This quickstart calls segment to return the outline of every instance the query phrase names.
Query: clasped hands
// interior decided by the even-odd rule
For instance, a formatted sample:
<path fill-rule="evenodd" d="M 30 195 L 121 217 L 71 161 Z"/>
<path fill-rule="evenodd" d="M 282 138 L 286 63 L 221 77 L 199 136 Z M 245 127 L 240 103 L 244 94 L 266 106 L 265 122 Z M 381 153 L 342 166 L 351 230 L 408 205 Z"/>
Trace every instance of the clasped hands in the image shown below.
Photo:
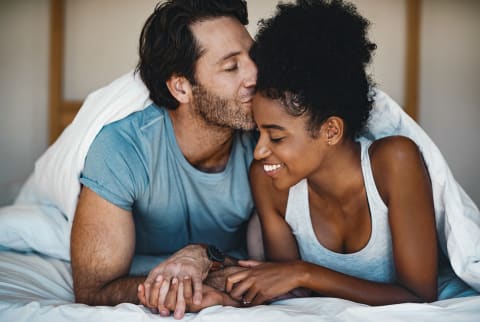
<path fill-rule="evenodd" d="M 287 282 L 284 277 L 291 270 L 291 266 L 286 263 L 264 263 L 250 260 L 246 261 L 239 261 L 239 266 L 226 267 L 225 269 L 209 273 L 212 264 L 206 255 L 205 248 L 200 245 L 190 245 L 177 252 L 169 258 L 152 269 L 143 283 L 139 285 L 137 294 L 140 304 L 163 316 L 169 316 L 173 310 L 175 319 L 181 319 L 186 312 L 197 312 L 203 308 L 215 305 L 243 306 L 260 304 L 286 293 L 296 287 Z"/>

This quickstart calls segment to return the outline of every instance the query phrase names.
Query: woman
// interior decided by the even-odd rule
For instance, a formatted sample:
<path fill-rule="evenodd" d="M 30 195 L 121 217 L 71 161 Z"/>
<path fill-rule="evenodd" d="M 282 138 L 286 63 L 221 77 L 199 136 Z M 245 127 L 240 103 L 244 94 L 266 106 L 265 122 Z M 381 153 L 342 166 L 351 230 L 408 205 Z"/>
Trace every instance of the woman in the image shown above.
<path fill-rule="evenodd" d="M 372 305 L 380 305 L 405 302 L 429 302 L 437 300 L 437 245 L 432 190 L 428 172 L 416 143 L 405 137 L 388 137 L 372 142 L 359 138 L 369 117 L 374 95 L 373 86 L 365 71 L 375 47 L 367 38 L 368 21 L 359 15 L 354 6 L 340 1 L 299 1 L 295 4 L 279 4 L 276 16 L 263 22 L 251 53 L 258 66 L 257 92 L 253 102 L 253 113 L 260 135 L 250 173 L 252 190 L 261 223 L 267 259 L 266 263 L 244 263 L 255 267 L 229 276 L 226 289 L 232 297 L 245 303 L 261 304 L 297 288 L 306 288 L 322 296 L 337 297 Z"/>

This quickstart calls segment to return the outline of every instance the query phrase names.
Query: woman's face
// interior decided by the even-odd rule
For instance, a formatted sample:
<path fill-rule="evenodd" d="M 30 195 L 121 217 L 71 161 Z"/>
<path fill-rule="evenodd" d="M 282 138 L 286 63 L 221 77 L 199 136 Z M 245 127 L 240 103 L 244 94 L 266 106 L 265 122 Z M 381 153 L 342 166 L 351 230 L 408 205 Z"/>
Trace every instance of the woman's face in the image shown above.
<path fill-rule="evenodd" d="M 327 145 L 321 134 L 321 128 L 318 136 L 312 137 L 306 126 L 307 117 L 303 116 L 293 116 L 288 114 L 280 101 L 267 98 L 257 92 L 253 99 L 253 114 L 260 136 L 254 152 L 254 158 L 262 163 L 264 172 L 267 176 L 271 177 L 276 188 L 282 190 L 287 189 L 313 173 L 319 168 L 325 152 Z"/>

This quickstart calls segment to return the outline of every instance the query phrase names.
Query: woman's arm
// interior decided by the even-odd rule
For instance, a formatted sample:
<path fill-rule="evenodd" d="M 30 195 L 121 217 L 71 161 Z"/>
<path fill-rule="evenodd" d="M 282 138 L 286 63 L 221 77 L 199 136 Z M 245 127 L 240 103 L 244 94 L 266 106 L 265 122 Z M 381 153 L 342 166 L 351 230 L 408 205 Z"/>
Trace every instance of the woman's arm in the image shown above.
<path fill-rule="evenodd" d="M 288 191 L 280 191 L 275 188 L 272 183 L 272 179 L 265 175 L 262 164 L 255 160 L 250 167 L 250 183 L 257 212 L 260 220 L 266 259 L 272 261 L 289 261 L 299 259 L 299 256 L 296 241 L 289 226 L 284 219 L 288 195 Z"/>
<path fill-rule="evenodd" d="M 437 246 L 435 216 L 432 189 L 429 174 L 417 145 L 411 140 L 405 137 L 395 136 L 385 138 L 374 142 L 370 149 L 373 175 L 380 194 L 389 209 L 389 220 L 391 232 L 397 282 L 418 297 L 419 301 L 434 301 L 437 297 L 438 253 Z"/>
<path fill-rule="evenodd" d="M 261 287 L 263 291 L 270 291 L 271 296 L 261 297 L 257 297 L 255 304 L 260 304 L 266 301 L 283 295 L 296 288 L 292 282 L 286 283 L 285 276 L 291 272 L 294 265 L 293 263 L 299 263 L 299 255 L 296 241 L 289 226 L 284 219 L 288 195 L 288 191 L 280 191 L 275 188 L 272 183 L 272 179 L 265 175 L 262 164 L 255 160 L 250 167 L 250 183 L 257 212 L 260 220 L 266 259 L 273 262 L 263 263 L 245 270 L 231 275 L 227 277 L 226 286 L 226 291 L 230 293 L 235 285 L 235 291 L 229 295 L 235 294 L 234 299 L 248 303 L 252 302 L 254 296 L 245 294 L 252 284 L 247 284 L 244 280 L 246 277 L 259 272 L 258 267 L 268 267 L 273 269 L 273 273 L 262 274 L 263 282 Z M 235 284 L 237 283 L 244 285 L 239 288 Z M 258 289 L 254 286 L 250 292 Z"/>

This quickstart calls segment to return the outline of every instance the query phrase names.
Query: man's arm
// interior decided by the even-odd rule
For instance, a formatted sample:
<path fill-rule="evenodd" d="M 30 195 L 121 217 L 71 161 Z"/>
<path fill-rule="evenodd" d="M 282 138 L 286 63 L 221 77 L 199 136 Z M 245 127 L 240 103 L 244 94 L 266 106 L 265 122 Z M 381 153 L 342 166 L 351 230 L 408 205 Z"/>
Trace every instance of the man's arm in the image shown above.
<path fill-rule="evenodd" d="M 91 305 L 116 305 L 123 302 L 138 303 L 137 292 L 138 285 L 144 282 L 145 277 L 129 277 L 128 274 L 135 248 L 135 232 L 133 218 L 131 212 L 122 209 L 105 200 L 87 187 L 83 187 L 80 196 L 73 224 L 71 236 L 71 261 L 75 301 Z"/>

